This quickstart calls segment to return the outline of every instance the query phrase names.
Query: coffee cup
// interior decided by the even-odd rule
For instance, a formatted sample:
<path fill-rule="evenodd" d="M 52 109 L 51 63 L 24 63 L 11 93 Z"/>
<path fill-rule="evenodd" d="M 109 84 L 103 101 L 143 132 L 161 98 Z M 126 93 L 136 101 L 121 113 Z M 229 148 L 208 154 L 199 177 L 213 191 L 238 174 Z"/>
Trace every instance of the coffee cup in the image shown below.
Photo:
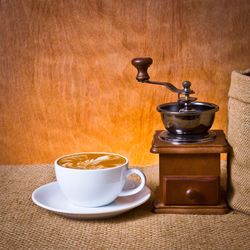
<path fill-rule="evenodd" d="M 85 207 L 95 207 L 104 206 L 114 201 L 117 197 L 121 197 L 133 195 L 141 191 L 145 185 L 146 179 L 144 175 L 140 170 L 133 168 L 128 168 L 128 164 L 129 162 L 127 158 L 118 154 L 99 152 L 84 152 L 82 153 L 77 153 L 63 156 L 55 160 L 54 164 L 56 177 L 57 181 L 62 192 L 69 201 L 74 205 Z M 120 158 L 122 161 L 120 164 L 109 166 L 109 162 L 106 160 L 106 167 L 101 169 L 94 168 L 90 169 L 85 169 L 66 167 L 62 164 L 63 160 L 69 158 L 73 159 L 84 155 L 88 155 L 95 159 L 95 155 L 100 156 L 100 155 L 104 156 Z M 137 187 L 127 190 L 123 190 L 123 188 L 127 179 L 131 174 L 135 174 L 139 176 L 141 181 Z"/>

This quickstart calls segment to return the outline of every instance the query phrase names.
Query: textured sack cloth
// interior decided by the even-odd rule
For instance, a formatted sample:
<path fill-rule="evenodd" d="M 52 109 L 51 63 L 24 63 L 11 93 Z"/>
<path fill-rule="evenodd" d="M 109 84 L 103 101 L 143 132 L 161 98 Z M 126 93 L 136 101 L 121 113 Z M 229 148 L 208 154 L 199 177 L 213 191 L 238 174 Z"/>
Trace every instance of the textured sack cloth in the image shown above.
<path fill-rule="evenodd" d="M 229 184 L 229 190 L 228 201 L 230 206 L 235 209 L 245 213 L 250 214 L 250 69 L 243 71 L 233 71 L 231 77 L 231 84 L 229 92 L 228 113 L 228 141 L 232 149 L 230 153 Z"/>

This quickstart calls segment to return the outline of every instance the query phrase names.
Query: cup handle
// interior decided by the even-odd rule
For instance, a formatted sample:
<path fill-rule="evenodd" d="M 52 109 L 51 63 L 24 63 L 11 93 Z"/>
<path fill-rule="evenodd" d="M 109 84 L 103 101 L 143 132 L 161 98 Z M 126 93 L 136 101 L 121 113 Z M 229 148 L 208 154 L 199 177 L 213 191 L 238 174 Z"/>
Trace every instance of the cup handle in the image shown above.
<path fill-rule="evenodd" d="M 122 191 L 121 192 L 118 196 L 121 197 L 133 195 L 141 191 L 144 187 L 146 182 L 146 178 L 142 171 L 141 171 L 137 169 L 131 168 L 133 169 L 128 169 L 126 176 L 126 179 L 129 175 L 134 174 L 135 174 L 139 176 L 141 180 L 141 182 L 139 186 L 133 189 Z"/>

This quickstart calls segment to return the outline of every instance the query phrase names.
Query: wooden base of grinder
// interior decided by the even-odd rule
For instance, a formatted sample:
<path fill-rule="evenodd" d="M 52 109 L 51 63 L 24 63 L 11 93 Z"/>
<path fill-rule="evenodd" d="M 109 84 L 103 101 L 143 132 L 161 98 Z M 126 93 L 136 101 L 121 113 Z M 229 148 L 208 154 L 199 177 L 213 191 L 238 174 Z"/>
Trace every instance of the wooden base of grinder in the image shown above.
<path fill-rule="evenodd" d="M 156 198 L 153 211 L 156 213 L 193 214 L 224 214 L 230 211 L 225 200 L 225 191 L 222 190 L 220 183 L 220 161 L 221 153 L 228 153 L 229 147 L 222 130 L 215 130 L 212 132 L 216 133 L 216 137 L 214 141 L 198 144 L 188 144 L 174 145 L 167 141 L 163 141 L 159 138 L 159 134 L 163 131 L 156 131 L 153 142 L 152 143 L 151 152 L 159 154 L 159 186 L 156 192 Z"/>

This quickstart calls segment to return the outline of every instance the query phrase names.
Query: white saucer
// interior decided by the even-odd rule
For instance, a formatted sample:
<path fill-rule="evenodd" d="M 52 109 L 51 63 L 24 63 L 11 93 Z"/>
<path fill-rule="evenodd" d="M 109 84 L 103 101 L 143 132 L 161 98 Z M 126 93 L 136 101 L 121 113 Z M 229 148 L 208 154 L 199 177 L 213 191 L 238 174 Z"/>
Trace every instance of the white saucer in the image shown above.
<path fill-rule="evenodd" d="M 92 219 L 112 217 L 130 210 L 146 202 L 150 197 L 151 193 L 150 189 L 146 186 L 138 193 L 134 195 L 125 197 L 119 197 L 112 203 L 106 206 L 93 208 L 89 208 L 81 207 L 70 204 L 66 198 L 62 193 L 57 182 L 53 182 L 44 185 L 36 189 L 32 194 L 32 199 L 35 204 L 50 211 L 69 217 L 73 218 Z M 136 185 L 134 181 L 129 181 L 126 185 L 126 189 L 133 187 Z"/>

